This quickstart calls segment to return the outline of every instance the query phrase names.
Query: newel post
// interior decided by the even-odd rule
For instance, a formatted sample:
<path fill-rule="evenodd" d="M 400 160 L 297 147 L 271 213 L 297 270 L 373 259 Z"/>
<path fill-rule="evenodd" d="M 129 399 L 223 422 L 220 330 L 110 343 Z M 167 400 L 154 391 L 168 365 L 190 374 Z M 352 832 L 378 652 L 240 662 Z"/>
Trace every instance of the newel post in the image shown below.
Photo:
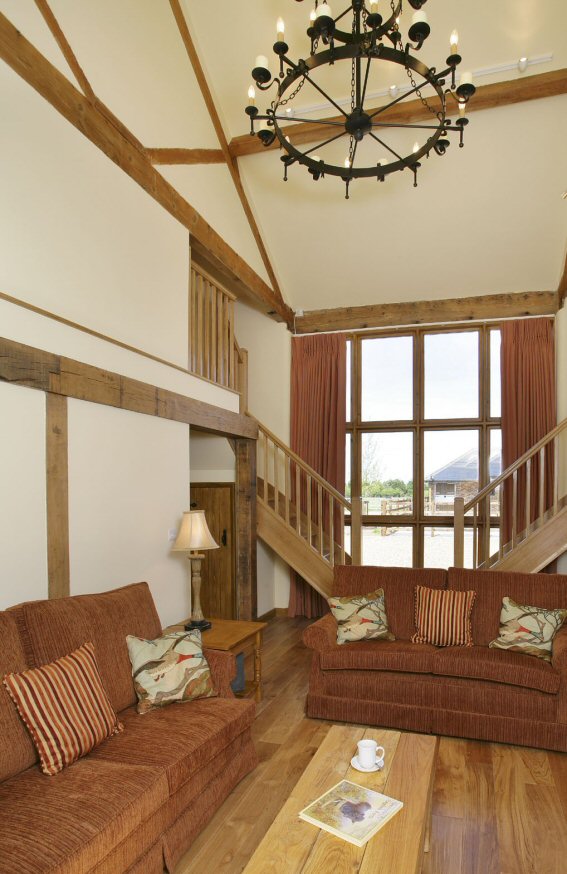
<path fill-rule="evenodd" d="M 460 568 L 464 566 L 464 497 L 455 497 L 454 502 L 454 566 Z"/>

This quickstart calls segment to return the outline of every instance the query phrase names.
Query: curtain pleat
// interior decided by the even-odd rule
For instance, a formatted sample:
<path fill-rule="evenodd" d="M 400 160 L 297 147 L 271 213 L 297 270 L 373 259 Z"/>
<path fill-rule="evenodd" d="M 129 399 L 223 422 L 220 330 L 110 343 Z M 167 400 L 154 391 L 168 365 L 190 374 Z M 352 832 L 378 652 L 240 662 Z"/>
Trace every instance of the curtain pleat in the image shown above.
<path fill-rule="evenodd" d="M 291 449 L 343 495 L 345 482 L 346 390 L 346 337 L 338 334 L 292 337 L 291 381 Z M 323 615 L 328 609 L 327 602 L 293 570 L 291 576 L 289 615 L 313 618 Z M 302 494 L 294 498 L 303 514 L 307 512 L 306 486 L 302 485 Z M 313 525 L 318 524 L 316 490 L 314 489 L 311 504 Z M 335 520 L 335 542 L 342 543 L 342 534 L 337 523 L 338 514 Z M 323 518 L 324 527 L 328 530 L 328 509 Z"/>
<path fill-rule="evenodd" d="M 531 448 L 556 426 L 555 348 L 553 323 L 551 319 L 541 318 L 505 322 L 502 327 L 501 360 L 502 406 L 502 462 L 504 470 Z M 544 482 L 540 483 L 539 457 L 535 457 L 532 462 L 529 523 L 538 516 L 540 487 L 544 488 L 544 508 L 550 508 L 553 498 L 554 462 L 552 447 L 545 454 Z M 517 473 L 517 532 L 524 531 L 526 524 L 526 471 L 524 465 Z M 512 520 L 513 486 L 510 478 L 504 485 L 503 504 L 503 543 L 510 542 L 512 534 Z"/>

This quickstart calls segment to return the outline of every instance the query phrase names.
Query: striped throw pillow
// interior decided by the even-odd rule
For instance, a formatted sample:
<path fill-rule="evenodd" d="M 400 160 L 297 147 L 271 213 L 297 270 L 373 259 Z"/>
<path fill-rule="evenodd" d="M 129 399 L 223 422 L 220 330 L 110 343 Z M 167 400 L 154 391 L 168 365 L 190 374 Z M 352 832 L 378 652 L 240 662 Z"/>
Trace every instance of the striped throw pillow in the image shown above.
<path fill-rule="evenodd" d="M 43 773 L 52 776 L 85 755 L 107 738 L 123 730 L 102 683 L 95 656 L 93 644 L 89 642 L 67 655 L 49 664 L 40 667 L 6 675 L 3 680 L 4 685 L 13 700 L 38 752 Z"/>
<path fill-rule="evenodd" d="M 420 586 L 416 586 L 415 595 L 415 618 L 416 632 L 411 639 L 413 643 L 427 643 L 439 646 L 472 646 L 471 613 L 476 595 L 476 591 L 438 590 Z"/>

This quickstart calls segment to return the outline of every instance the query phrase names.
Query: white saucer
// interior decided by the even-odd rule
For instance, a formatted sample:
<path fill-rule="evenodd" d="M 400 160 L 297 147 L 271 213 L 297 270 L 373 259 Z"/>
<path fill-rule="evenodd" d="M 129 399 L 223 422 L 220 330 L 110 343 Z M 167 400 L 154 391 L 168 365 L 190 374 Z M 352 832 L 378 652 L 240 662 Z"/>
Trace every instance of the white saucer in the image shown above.
<path fill-rule="evenodd" d="M 354 768 L 359 772 L 368 773 L 372 773 L 381 770 L 384 766 L 384 762 L 382 761 L 369 768 L 365 768 L 361 766 L 356 755 L 351 759 L 350 765 Z"/>

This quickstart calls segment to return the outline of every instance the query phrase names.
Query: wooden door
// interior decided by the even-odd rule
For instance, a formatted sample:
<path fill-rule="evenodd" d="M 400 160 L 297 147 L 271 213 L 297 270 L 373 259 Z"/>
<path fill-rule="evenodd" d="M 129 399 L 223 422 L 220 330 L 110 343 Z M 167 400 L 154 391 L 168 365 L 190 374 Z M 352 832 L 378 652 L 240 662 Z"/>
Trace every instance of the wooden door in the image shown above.
<path fill-rule="evenodd" d="M 207 523 L 213 537 L 219 545 L 218 549 L 206 551 L 202 567 L 201 603 L 206 618 L 236 619 L 235 563 L 234 544 L 234 485 L 223 483 L 198 483 L 190 485 L 190 509 L 204 509 Z"/>

